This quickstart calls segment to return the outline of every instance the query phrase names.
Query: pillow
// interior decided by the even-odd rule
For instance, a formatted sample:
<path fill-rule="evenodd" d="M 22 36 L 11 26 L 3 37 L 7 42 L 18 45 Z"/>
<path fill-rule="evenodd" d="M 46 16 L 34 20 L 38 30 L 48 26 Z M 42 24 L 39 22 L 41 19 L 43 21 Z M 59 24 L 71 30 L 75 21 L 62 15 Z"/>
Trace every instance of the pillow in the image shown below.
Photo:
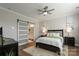
<path fill-rule="evenodd" d="M 52 37 L 52 33 L 50 33 L 50 37 Z"/>
<path fill-rule="evenodd" d="M 52 33 L 52 36 L 55 37 L 60 37 L 60 33 Z"/>
<path fill-rule="evenodd" d="M 48 38 L 50 36 L 48 32 L 47 35 Z"/>
<path fill-rule="evenodd" d="M 53 37 L 52 33 L 48 33 L 47 36 L 48 37 Z"/>

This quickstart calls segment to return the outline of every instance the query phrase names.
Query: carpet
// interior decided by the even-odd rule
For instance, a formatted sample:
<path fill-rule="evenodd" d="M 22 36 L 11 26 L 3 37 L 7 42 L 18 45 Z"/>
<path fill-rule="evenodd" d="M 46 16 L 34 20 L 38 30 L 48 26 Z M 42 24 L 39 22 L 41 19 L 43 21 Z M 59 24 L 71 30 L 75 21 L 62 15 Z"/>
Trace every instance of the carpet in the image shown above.
<path fill-rule="evenodd" d="M 23 51 L 28 53 L 32 55 L 33 56 L 59 56 L 58 53 L 50 51 L 45 49 L 40 48 L 36 47 L 38 48 L 34 47 L 31 47 L 23 49 Z M 68 56 L 68 46 L 64 46 L 63 53 L 62 52 L 61 56 Z"/>

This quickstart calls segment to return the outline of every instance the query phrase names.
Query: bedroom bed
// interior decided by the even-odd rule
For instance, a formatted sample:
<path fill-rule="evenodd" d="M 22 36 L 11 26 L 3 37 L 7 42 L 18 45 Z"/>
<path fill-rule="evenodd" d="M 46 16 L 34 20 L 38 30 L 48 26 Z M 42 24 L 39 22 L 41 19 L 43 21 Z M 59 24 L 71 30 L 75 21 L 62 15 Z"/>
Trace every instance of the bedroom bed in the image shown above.
<path fill-rule="evenodd" d="M 60 55 L 62 53 L 63 49 L 63 40 L 64 42 L 63 37 L 63 30 L 48 30 L 48 31 L 47 35 L 43 37 L 39 37 L 36 41 L 36 47 L 44 48 L 45 49 L 56 52 Z"/>

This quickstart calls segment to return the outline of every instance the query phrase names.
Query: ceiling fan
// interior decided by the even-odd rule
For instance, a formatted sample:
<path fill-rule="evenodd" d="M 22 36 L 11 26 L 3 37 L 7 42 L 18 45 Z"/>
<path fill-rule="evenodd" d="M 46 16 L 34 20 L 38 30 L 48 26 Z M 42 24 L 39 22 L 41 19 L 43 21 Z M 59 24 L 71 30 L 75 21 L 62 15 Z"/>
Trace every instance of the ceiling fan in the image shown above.
<path fill-rule="evenodd" d="M 42 9 L 38 9 L 38 10 L 40 13 L 38 14 L 43 14 L 44 16 L 48 14 L 53 14 L 49 12 L 56 10 L 54 9 L 52 9 L 48 10 L 48 6 L 46 6 Z"/>

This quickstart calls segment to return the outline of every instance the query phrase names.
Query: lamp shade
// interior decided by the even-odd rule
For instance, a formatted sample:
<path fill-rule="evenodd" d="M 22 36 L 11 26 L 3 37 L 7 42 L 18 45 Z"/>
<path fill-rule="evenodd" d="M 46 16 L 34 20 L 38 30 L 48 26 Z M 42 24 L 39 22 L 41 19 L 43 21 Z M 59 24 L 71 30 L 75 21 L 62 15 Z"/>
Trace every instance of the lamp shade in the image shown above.
<path fill-rule="evenodd" d="M 34 24 L 30 24 L 30 27 L 34 27 Z"/>
<path fill-rule="evenodd" d="M 69 26 L 69 23 L 66 28 L 66 30 L 69 34 L 72 30 L 72 28 L 73 27 Z"/>
<path fill-rule="evenodd" d="M 42 27 L 42 35 L 46 35 L 47 33 L 47 28 L 46 27 Z"/>
<path fill-rule="evenodd" d="M 72 30 L 71 26 L 70 28 L 69 26 L 66 30 L 67 32 L 71 32 Z"/>

